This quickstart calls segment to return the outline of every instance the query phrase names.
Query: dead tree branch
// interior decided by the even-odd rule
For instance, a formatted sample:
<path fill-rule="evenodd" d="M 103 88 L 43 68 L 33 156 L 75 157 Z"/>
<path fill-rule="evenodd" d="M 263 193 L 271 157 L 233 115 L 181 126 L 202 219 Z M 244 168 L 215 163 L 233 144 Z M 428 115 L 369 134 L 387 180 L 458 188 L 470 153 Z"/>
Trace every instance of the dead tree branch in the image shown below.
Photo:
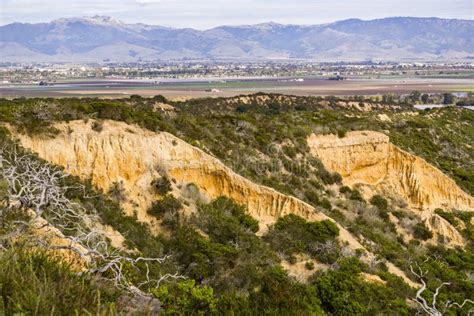
<path fill-rule="evenodd" d="M 438 302 L 437 302 L 440 291 L 443 287 L 451 285 L 451 283 L 447 282 L 443 282 L 436 288 L 434 293 L 431 299 L 432 303 L 430 307 L 427 300 L 422 296 L 427 288 L 427 284 L 425 280 L 428 270 L 423 270 L 421 266 L 415 261 L 415 267 L 412 265 L 410 265 L 410 269 L 413 274 L 419 279 L 422 285 L 420 289 L 417 290 L 415 299 L 412 300 L 417 303 L 422 309 L 425 313 L 431 316 L 441 316 L 448 311 L 451 307 L 456 306 L 462 308 L 467 304 L 474 304 L 474 300 L 466 299 L 460 304 L 456 302 L 447 301 L 444 305 L 442 311 L 438 307 Z M 430 259 L 428 258 L 422 263 L 425 263 Z"/>
<path fill-rule="evenodd" d="M 66 193 L 70 190 L 85 190 L 81 185 L 67 186 L 64 180 L 69 176 L 59 168 L 42 162 L 28 154 L 24 153 L 14 145 L 7 145 L 0 149 L 0 176 L 7 182 L 6 206 L 0 209 L 0 217 L 3 226 L 3 219 L 13 212 L 17 214 L 27 214 L 9 222 L 9 232 L 0 237 L 0 249 L 7 249 L 6 241 L 10 242 L 17 239 L 27 240 L 28 244 L 34 247 L 39 247 L 49 250 L 67 250 L 80 257 L 88 266 L 87 272 L 112 282 L 118 287 L 140 295 L 145 295 L 153 286 L 158 287 L 162 281 L 184 278 L 179 273 L 162 275 L 157 279 L 150 279 L 150 265 L 155 264 L 159 265 L 168 260 L 169 256 L 158 258 L 146 258 L 142 257 L 134 258 L 122 255 L 117 251 L 109 246 L 103 233 L 95 224 L 100 222 L 100 216 L 91 210 L 85 210 L 80 203 L 73 202 L 68 198 Z M 125 271 L 126 268 L 141 271 L 140 266 L 146 270 L 145 280 L 137 285 L 133 284 Z M 50 242 L 54 239 L 62 241 L 59 243 Z"/>

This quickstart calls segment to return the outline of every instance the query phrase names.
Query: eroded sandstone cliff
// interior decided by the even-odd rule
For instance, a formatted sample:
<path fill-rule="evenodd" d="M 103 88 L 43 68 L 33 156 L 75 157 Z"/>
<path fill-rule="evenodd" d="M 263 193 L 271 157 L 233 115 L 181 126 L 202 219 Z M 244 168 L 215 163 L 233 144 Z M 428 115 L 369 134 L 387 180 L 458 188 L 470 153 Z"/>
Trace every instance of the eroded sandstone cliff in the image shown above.
<path fill-rule="evenodd" d="M 343 182 L 348 185 L 363 184 L 369 185 L 379 189 L 396 193 L 405 199 L 412 207 L 422 210 L 433 210 L 437 208 L 453 209 L 474 210 L 474 198 L 459 188 L 453 180 L 421 158 L 413 155 L 401 149 L 390 143 L 389 137 L 381 133 L 370 131 L 349 132 L 345 138 L 339 138 L 334 135 L 311 135 L 307 140 L 312 153 L 318 157 L 328 169 L 340 173 L 343 178 Z"/>
<path fill-rule="evenodd" d="M 261 230 L 265 230 L 268 224 L 274 223 L 278 217 L 292 213 L 310 220 L 323 220 L 329 218 L 308 204 L 291 196 L 282 194 L 271 188 L 257 185 L 237 174 L 213 157 L 168 133 L 155 133 L 120 122 L 105 121 L 100 132 L 92 130 L 92 122 L 75 121 L 67 123 L 60 123 L 55 126 L 60 132 L 56 137 L 52 138 L 17 135 L 22 145 L 36 153 L 42 158 L 52 163 L 64 166 L 67 172 L 85 178 L 91 178 L 94 184 L 106 193 L 114 182 L 121 182 L 128 200 L 124 208 L 130 213 L 136 210 L 139 220 L 150 221 L 145 211 L 158 196 L 152 191 L 151 182 L 164 171 L 180 185 L 195 184 L 203 194 L 212 199 L 221 196 L 227 196 L 246 206 L 253 216 L 259 220 Z M 354 237 L 341 227 L 341 240 L 345 241 L 353 248 L 363 248 Z"/>
<path fill-rule="evenodd" d="M 112 121 L 104 121 L 101 132 L 93 130 L 93 122 L 74 121 L 67 123 L 59 123 L 54 126 L 60 131 L 55 138 L 35 137 L 15 133 L 21 144 L 49 162 L 63 166 L 70 173 L 85 179 L 90 178 L 97 187 L 107 192 L 114 182 L 122 182 L 128 200 L 123 207 L 130 213 L 135 211 L 140 221 L 150 222 L 145 210 L 159 197 L 152 189 L 151 182 L 165 172 L 176 181 L 175 187 L 195 184 L 204 195 L 211 199 L 221 196 L 226 196 L 247 207 L 252 216 L 259 220 L 261 232 L 265 231 L 268 225 L 274 223 L 278 217 L 293 213 L 310 220 L 332 219 L 321 213 L 308 204 L 293 197 L 282 194 L 271 188 L 255 184 L 232 171 L 217 159 L 197 148 L 168 133 L 156 133 L 120 122 Z M 339 239 L 353 249 L 365 249 L 352 234 L 338 224 L 340 231 Z M 417 286 L 398 268 L 387 261 L 390 272 L 400 276 L 411 286 Z M 374 256 L 370 253 L 366 253 L 362 260 L 371 260 Z"/>
<path fill-rule="evenodd" d="M 311 135 L 308 139 L 308 144 L 313 154 L 318 157 L 329 170 L 340 173 L 343 178 L 344 184 L 351 186 L 358 184 L 382 193 L 394 194 L 405 199 L 411 209 L 418 210 L 417 214 L 434 234 L 433 240 L 443 240 L 451 246 L 464 245 L 464 241 L 459 231 L 445 220 L 432 212 L 437 208 L 442 208 L 448 210 L 456 209 L 470 211 L 474 210 L 474 198 L 460 189 L 454 181 L 423 159 L 407 152 L 390 143 L 389 137 L 381 133 L 370 131 L 349 132 L 345 138 L 339 138 L 334 135 Z"/>

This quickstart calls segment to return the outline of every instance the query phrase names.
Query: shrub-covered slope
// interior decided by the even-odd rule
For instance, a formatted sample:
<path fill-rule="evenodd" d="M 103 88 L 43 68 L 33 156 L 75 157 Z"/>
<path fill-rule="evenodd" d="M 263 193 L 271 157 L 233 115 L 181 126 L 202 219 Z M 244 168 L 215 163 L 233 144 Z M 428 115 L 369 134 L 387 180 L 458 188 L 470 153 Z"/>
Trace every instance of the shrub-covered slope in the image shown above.
<path fill-rule="evenodd" d="M 430 302 L 437 287 L 443 282 L 451 283 L 442 287 L 438 299 L 438 307 L 449 301 L 461 302 L 474 296 L 474 289 L 471 276 L 474 270 L 472 213 L 459 210 L 437 210 L 436 214 L 462 232 L 466 243 L 463 249 L 450 247 L 449 240 L 433 240 L 429 226 L 402 201 L 391 196 L 375 195 L 366 199 L 356 187 L 342 186 L 340 174 L 327 171 L 323 164 L 310 153 L 306 140 L 310 134 L 334 133 L 342 137 L 350 130 L 374 130 L 386 133 L 395 144 L 412 153 L 419 155 L 454 179 L 467 193 L 473 194 L 473 112 L 454 108 L 417 112 L 408 106 L 379 104 L 370 100 L 345 100 L 267 95 L 255 95 L 226 99 L 207 99 L 171 102 L 161 97 L 146 99 L 136 97 L 120 100 L 74 99 L 21 99 L 0 101 L 0 120 L 26 133 L 52 138 L 58 131 L 53 127 L 55 122 L 81 119 L 92 120 L 97 133 L 101 132 L 101 120 L 110 119 L 138 125 L 153 131 L 169 132 L 215 156 L 240 175 L 305 201 L 349 230 L 377 258 L 365 263 L 360 260 L 361 252 L 346 252 L 336 238 L 342 232 L 330 221 L 309 221 L 293 215 L 280 218 L 263 236 L 255 235 L 258 226 L 246 208 L 225 197 L 205 202 L 191 185 L 192 199 L 176 193 L 173 177 L 158 179 L 149 185 L 157 188 L 157 198 L 148 211 L 160 226 L 159 233 L 147 224 L 139 222 L 135 216 L 125 216 L 121 207 L 124 202 L 123 190 L 118 183 L 106 192 L 100 192 L 89 181 L 69 176 L 62 183 L 66 188 L 81 186 L 82 190 L 66 189 L 67 196 L 87 209 L 96 211 L 101 222 L 124 236 L 123 248 L 116 250 L 134 257 L 170 257 L 164 264 L 126 269 L 134 284 L 140 284 L 149 277 L 158 279 L 168 273 L 184 277 L 140 288 L 150 297 L 159 300 L 159 309 L 166 313 L 241 314 L 341 315 L 412 314 L 423 307 L 414 302 L 415 291 L 400 278 L 388 272 L 388 266 L 394 264 L 403 269 L 414 287 L 421 287 L 421 279 L 411 272 L 428 271 L 423 277 L 428 289 L 421 294 Z M 36 306 L 57 306 L 58 315 L 66 311 L 119 313 L 131 308 L 142 312 L 151 309 L 150 304 L 132 300 L 123 288 L 118 288 L 93 271 L 78 276 L 70 266 L 28 250 L 28 244 L 2 238 L 0 254 L 4 264 L 0 272 L 1 310 L 8 314 L 16 312 L 34 312 Z M 42 276 L 28 295 L 17 295 L 20 288 L 12 283 L 12 274 L 21 280 L 36 275 Z M 301 263 L 311 277 L 302 282 L 292 277 Z M 2 223 L 13 223 L 11 207 L 6 203 L 1 214 Z M 450 312 L 464 315 L 472 306 L 468 302 L 461 308 L 452 305 Z M 70 301 L 65 293 L 72 291 L 66 286 L 75 286 L 79 300 Z M 175 110 L 162 111 L 157 104 L 168 102 Z M 11 135 L 2 130 L 2 143 L 10 143 Z M 2 180 L 2 196 L 8 196 L 8 184 Z M 8 225 L 4 225 L 0 233 L 8 237 Z M 46 294 L 34 297 L 35 290 Z M 97 307 L 86 305 L 92 300 Z"/>

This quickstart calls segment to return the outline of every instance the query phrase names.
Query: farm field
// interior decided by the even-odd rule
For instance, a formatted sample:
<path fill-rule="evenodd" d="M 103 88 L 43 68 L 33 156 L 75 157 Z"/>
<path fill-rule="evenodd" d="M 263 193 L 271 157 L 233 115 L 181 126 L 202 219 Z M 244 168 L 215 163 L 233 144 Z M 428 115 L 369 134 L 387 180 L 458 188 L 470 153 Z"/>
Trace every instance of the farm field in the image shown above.
<path fill-rule="evenodd" d="M 25 85 L 0 85 L 0 97 L 8 98 L 25 97 L 80 97 L 84 96 L 105 97 L 117 97 L 135 94 L 143 96 L 152 96 L 160 94 L 168 98 L 227 97 L 258 92 L 291 94 L 300 96 L 315 95 L 335 95 L 339 96 L 352 95 L 373 95 L 390 93 L 399 94 L 405 94 L 415 90 L 425 93 L 466 92 L 474 92 L 474 79 L 456 78 L 398 78 L 368 79 L 350 78 L 340 81 L 317 78 L 280 78 L 220 79 L 212 79 L 167 80 L 160 82 L 155 82 L 140 80 L 117 81 L 107 80 L 58 82 L 51 86 Z"/>

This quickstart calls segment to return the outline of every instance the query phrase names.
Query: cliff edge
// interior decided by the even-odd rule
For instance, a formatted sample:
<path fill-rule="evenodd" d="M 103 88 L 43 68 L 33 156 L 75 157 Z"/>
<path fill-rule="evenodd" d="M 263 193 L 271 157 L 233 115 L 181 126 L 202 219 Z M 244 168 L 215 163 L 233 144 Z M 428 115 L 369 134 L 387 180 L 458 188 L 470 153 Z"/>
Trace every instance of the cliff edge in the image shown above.
<path fill-rule="evenodd" d="M 370 131 L 348 132 L 347 137 L 339 138 L 335 135 L 310 135 L 307 141 L 312 154 L 318 157 L 329 170 L 340 173 L 344 183 L 351 186 L 357 184 L 369 185 L 383 191 L 393 192 L 404 198 L 412 207 L 421 210 L 433 210 L 437 208 L 474 211 L 474 198 L 459 188 L 453 180 L 423 159 L 407 152 L 390 143 L 389 137 L 381 133 Z"/>

